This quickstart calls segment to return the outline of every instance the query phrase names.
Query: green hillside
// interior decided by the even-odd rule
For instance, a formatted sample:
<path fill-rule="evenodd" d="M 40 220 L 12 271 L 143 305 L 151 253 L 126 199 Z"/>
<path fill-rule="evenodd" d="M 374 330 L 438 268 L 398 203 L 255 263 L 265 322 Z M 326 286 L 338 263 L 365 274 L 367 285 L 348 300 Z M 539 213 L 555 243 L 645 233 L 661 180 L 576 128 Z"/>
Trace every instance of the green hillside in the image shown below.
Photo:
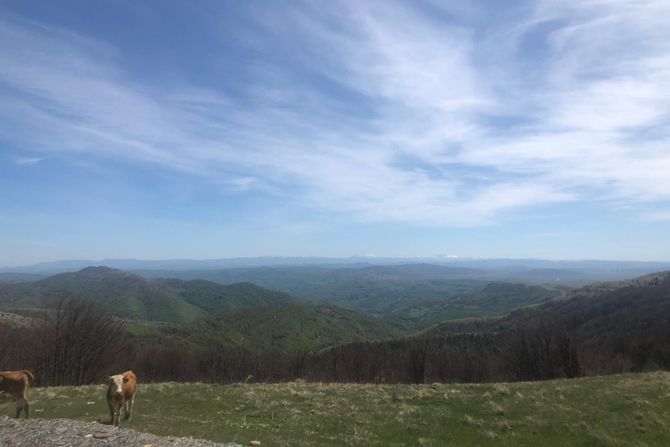
<path fill-rule="evenodd" d="M 521 309 L 511 313 L 503 318 L 474 322 L 472 330 L 478 332 L 497 332 L 535 326 L 540 322 L 561 323 L 578 340 L 602 347 L 606 343 L 620 344 L 617 349 L 622 352 L 637 338 L 642 338 L 649 345 L 665 346 L 670 333 L 670 272 L 660 272 L 625 281 L 598 283 L 577 289 L 557 299 L 553 299 L 533 308 Z M 464 332 L 471 323 L 445 322 L 425 332 L 423 336 L 432 337 L 457 332 Z"/>
<path fill-rule="evenodd" d="M 227 312 L 222 312 L 185 324 L 157 324 L 149 322 L 133 322 L 127 325 L 127 329 L 135 336 L 139 344 L 159 344 L 169 346 L 187 346 L 191 349 L 205 349 L 211 346 L 226 346 L 230 348 L 242 348 L 255 354 L 272 353 L 278 361 L 287 360 L 285 356 L 330 346 L 360 341 L 372 341 L 390 339 L 402 336 L 402 331 L 382 320 L 339 307 L 328 305 L 315 305 L 295 301 L 278 306 L 262 306 Z"/>
<path fill-rule="evenodd" d="M 267 307 L 249 308 L 233 312 L 223 312 L 186 325 L 158 328 L 162 334 L 181 338 L 199 346 L 206 346 L 216 343 L 242 347 L 255 352 L 274 352 L 291 353 L 357 341 L 366 341 L 387 339 L 400 336 L 401 332 L 382 320 L 360 314 L 349 310 L 327 305 L 313 305 L 304 303 L 294 302 L 278 307 Z"/>
<path fill-rule="evenodd" d="M 205 348 L 212 344 L 241 348 L 256 353 L 270 352 L 287 354 L 355 341 L 378 340 L 400 336 L 402 332 L 385 321 L 331 305 L 315 305 L 301 302 L 285 293 L 267 289 L 248 283 L 225 285 L 203 280 L 156 279 L 148 280 L 136 275 L 104 267 L 90 267 L 77 272 L 60 274 L 37 282 L 0 285 L 0 309 L 30 314 L 41 308 L 46 301 L 63 297 L 79 298 L 94 301 L 110 314 L 128 321 L 127 329 L 136 336 L 137 344 L 178 345 Z"/>
<path fill-rule="evenodd" d="M 304 300 L 329 303 L 388 319 L 410 331 L 423 328 L 444 320 L 500 315 L 515 309 L 544 302 L 559 295 L 567 289 L 559 285 L 545 286 L 514 283 L 486 278 L 487 271 L 425 264 L 402 265 L 337 268 L 315 267 L 270 267 L 188 271 L 141 271 L 137 273 L 151 277 L 169 276 L 184 279 L 200 278 L 223 284 L 245 281 L 275 290 L 279 290 Z"/>
<path fill-rule="evenodd" d="M 538 286 L 515 283 L 466 283 L 457 288 L 453 282 L 445 286 L 445 292 L 439 299 L 419 301 L 391 313 L 387 318 L 392 322 L 404 328 L 422 329 L 437 323 L 450 320 L 500 316 L 520 308 L 544 303 L 560 295 L 560 290 Z"/>
<path fill-rule="evenodd" d="M 124 427 L 165 435 L 190 436 L 222 442 L 237 442 L 247 446 L 251 440 L 259 440 L 264 447 L 417 446 L 449 447 L 474 446 L 515 447 L 519 446 L 574 447 L 610 446 L 625 447 L 666 447 L 670 441 L 670 374 L 661 372 L 527 383 L 402 385 L 307 384 L 298 383 L 226 385 L 160 383 L 140 385 L 133 421 L 120 423 Z M 108 419 L 103 385 L 78 387 L 38 388 L 31 391 L 31 414 L 39 418 L 68 418 L 91 421 Z M 3 413 L 10 414 L 13 409 L 8 405 L 0 407 Z"/>
<path fill-rule="evenodd" d="M 4 272 L 0 272 L 0 283 L 16 283 L 34 281 L 40 280 L 45 278 L 45 275 L 40 274 L 26 273 Z"/>
<path fill-rule="evenodd" d="M 445 322 L 402 339 L 371 343 L 357 343 L 315 353 L 305 375 L 309 380 L 371 382 L 387 380 L 422 383 L 455 381 L 476 382 L 511 380 L 538 380 L 670 368 L 670 271 L 638 278 L 630 281 L 589 286 L 564 296 L 533 307 L 516 310 L 502 317 Z"/>
<path fill-rule="evenodd" d="M 211 282 L 198 280 L 186 281 L 167 279 L 148 280 L 139 276 L 118 270 L 102 267 L 89 267 L 77 272 L 59 274 L 36 282 L 13 284 L 0 284 L 0 309 L 28 312 L 32 309 L 41 308 L 47 302 L 63 297 L 79 298 L 94 301 L 110 314 L 124 319 L 176 323 L 187 323 L 217 312 L 230 311 L 237 311 L 242 309 L 280 305 L 295 301 L 284 293 L 272 291 L 250 284 L 237 284 L 228 286 Z"/>
<path fill-rule="evenodd" d="M 190 304 L 204 310 L 208 314 L 223 312 L 235 312 L 247 309 L 269 308 L 278 307 L 294 303 L 297 301 L 287 294 L 271 290 L 248 283 L 237 283 L 225 286 L 213 282 L 201 280 L 182 281 L 176 280 L 163 280 L 162 283 L 172 285 L 180 290 L 180 296 Z"/>

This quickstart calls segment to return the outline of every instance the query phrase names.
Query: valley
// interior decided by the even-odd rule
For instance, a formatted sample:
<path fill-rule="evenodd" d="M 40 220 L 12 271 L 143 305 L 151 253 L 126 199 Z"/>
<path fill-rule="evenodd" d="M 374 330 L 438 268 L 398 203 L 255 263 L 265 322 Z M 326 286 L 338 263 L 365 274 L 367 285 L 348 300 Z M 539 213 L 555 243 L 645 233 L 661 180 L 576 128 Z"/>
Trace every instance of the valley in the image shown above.
<path fill-rule="evenodd" d="M 16 318 L 5 318 L 6 325 L 16 321 L 39 350 L 47 349 L 37 335 L 40 327 L 56 324 L 83 303 L 112 319 L 106 325 L 126 334 L 122 346 L 146 378 L 152 381 L 163 380 L 233 382 L 250 378 L 273 381 L 301 378 L 314 381 L 394 383 L 473 382 L 549 379 L 670 368 L 670 352 L 665 348 L 670 335 L 670 276 L 662 272 L 633 279 L 572 288 L 565 285 L 524 283 L 468 277 L 482 275 L 478 270 L 422 264 L 345 267 L 287 267 L 208 272 L 209 279 L 150 278 L 102 266 L 61 273 L 37 281 L 0 283 L 0 310 Z M 36 362 L 21 352 L 5 346 L 6 357 L 14 363 Z M 224 284 L 223 277 L 246 281 Z M 183 278 L 195 274 L 182 271 Z M 267 286 L 285 289 L 276 292 Z"/>

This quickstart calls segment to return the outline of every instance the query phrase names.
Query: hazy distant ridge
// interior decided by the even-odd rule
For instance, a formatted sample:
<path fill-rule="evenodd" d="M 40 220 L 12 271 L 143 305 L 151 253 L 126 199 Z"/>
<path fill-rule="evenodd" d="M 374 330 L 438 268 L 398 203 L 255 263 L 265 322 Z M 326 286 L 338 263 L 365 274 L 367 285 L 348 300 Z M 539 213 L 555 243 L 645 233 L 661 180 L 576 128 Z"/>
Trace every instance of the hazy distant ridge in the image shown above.
<path fill-rule="evenodd" d="M 521 279 L 536 279 L 541 281 L 559 279 L 563 276 L 573 279 L 581 279 L 585 282 L 592 281 L 626 279 L 657 271 L 670 270 L 670 262 L 578 260 L 508 259 L 489 259 L 434 257 L 418 258 L 353 256 L 344 258 L 322 257 L 245 257 L 204 260 L 182 259 L 154 260 L 123 259 L 83 260 L 62 260 L 22 266 L 10 266 L 0 267 L 0 282 L 5 278 L 14 278 L 19 274 L 36 274 L 49 275 L 70 271 L 76 271 L 91 265 L 102 265 L 126 271 L 165 271 L 164 278 L 175 272 L 241 268 L 276 267 L 304 267 L 308 266 L 328 268 L 386 266 L 408 264 L 427 264 L 457 268 L 479 270 L 479 277 L 515 277 Z M 470 272 L 467 277 L 477 276 L 474 272 Z"/>

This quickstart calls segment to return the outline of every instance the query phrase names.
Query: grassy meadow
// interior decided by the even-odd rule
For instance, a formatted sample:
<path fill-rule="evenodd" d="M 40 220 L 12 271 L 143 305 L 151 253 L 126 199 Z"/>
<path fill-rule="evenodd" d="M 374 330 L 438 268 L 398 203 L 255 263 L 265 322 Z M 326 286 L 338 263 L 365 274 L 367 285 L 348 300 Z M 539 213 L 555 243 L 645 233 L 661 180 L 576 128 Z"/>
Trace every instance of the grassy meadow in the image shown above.
<path fill-rule="evenodd" d="M 140 385 L 133 421 L 121 426 L 162 435 L 185 436 L 245 444 L 252 440 L 260 440 L 264 446 L 528 446 L 670 446 L 670 373 L 649 373 L 527 383 L 480 384 L 374 385 L 297 383 L 213 385 L 167 383 Z M 32 417 L 40 418 L 69 418 L 89 421 L 108 420 L 103 385 L 76 387 L 38 388 L 31 390 Z M 3 404 L 0 409 L 1 414 L 12 415 L 13 404 Z"/>

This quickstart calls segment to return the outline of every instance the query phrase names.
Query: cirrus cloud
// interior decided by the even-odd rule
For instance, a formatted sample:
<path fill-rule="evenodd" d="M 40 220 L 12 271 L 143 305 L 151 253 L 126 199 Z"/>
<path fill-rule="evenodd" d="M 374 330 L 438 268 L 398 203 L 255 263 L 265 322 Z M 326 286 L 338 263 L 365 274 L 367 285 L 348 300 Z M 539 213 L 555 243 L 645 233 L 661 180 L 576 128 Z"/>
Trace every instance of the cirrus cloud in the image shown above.
<path fill-rule="evenodd" d="M 76 33 L 11 16 L 0 19 L 0 118 L 0 135 L 45 157 L 67 152 L 98 160 L 121 159 L 207 179 L 233 193 L 254 190 L 355 221 L 386 221 L 441 226 L 479 226 L 535 206 L 559 202 L 598 201 L 618 206 L 643 202 L 664 207 L 670 199 L 670 116 L 670 31 L 662 19 L 670 12 L 667 1 L 595 1 L 573 2 L 556 1 L 525 4 L 498 22 L 487 20 L 485 7 L 453 7 L 436 19 L 431 5 L 388 2 L 342 2 L 327 11 L 305 3 L 259 11 L 249 19 L 253 26 L 234 30 L 243 42 L 253 42 L 249 79 L 240 95 L 232 95 L 216 83 L 178 81 L 161 89 L 124 68 L 120 61 L 129 49 Z M 221 51 L 222 61 L 233 56 Z M 221 68 L 213 62 L 212 74 Z"/>

